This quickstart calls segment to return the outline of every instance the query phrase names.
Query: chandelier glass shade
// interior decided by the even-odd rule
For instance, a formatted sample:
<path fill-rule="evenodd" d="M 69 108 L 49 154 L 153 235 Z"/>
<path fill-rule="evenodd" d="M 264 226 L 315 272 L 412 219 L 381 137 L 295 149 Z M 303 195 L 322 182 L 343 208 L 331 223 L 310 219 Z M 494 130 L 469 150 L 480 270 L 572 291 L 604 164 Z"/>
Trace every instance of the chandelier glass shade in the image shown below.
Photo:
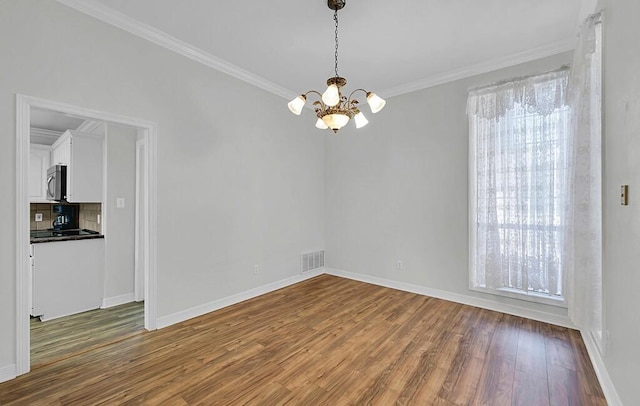
<path fill-rule="evenodd" d="M 347 83 L 346 79 L 338 75 L 338 11 L 345 6 L 345 0 L 328 0 L 328 7 L 334 11 L 335 31 L 335 76 L 327 79 L 327 89 L 321 94 L 317 91 L 311 90 L 294 98 L 288 105 L 291 112 L 296 115 L 300 115 L 306 103 L 308 94 L 318 95 L 318 100 L 312 103 L 317 117 L 316 128 L 323 129 L 331 129 L 334 133 L 343 127 L 353 118 L 357 129 L 364 126 L 369 122 L 358 108 L 359 101 L 353 98 L 354 94 L 358 92 L 364 93 L 372 113 L 377 113 L 383 108 L 386 102 L 374 93 L 361 89 L 356 89 L 347 97 L 343 95 L 341 90 Z"/>

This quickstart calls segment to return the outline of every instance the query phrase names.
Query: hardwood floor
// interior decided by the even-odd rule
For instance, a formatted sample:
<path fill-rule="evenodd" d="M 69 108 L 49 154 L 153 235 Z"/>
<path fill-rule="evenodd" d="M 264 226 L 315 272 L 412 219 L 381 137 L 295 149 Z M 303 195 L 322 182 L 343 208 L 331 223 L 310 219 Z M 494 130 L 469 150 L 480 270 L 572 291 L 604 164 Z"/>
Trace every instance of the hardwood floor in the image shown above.
<path fill-rule="evenodd" d="M 579 332 L 512 316 L 331 276 L 324 275 L 155 332 L 148 332 L 40 367 L 26 375 L 0 385 L 0 405 L 112 405 L 116 404 L 185 405 L 291 404 L 296 405 L 600 405 L 606 404 Z"/>
<path fill-rule="evenodd" d="M 125 339 L 144 330 L 144 302 L 134 302 L 105 309 L 97 309 L 53 320 L 42 322 L 37 318 L 32 318 L 30 322 L 31 342 L 31 365 L 32 369 L 70 356 L 89 351 L 95 348 Z"/>

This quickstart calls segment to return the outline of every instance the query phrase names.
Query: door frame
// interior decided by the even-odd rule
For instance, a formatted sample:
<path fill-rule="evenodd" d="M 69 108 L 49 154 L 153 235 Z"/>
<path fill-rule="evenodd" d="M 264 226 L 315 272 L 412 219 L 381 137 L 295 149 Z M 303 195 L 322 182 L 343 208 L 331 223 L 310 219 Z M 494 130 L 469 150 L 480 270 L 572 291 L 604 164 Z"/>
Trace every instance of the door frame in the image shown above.
<path fill-rule="evenodd" d="M 16 348 L 16 374 L 21 375 L 30 371 L 30 315 L 28 291 L 30 264 L 29 258 L 30 238 L 29 230 L 30 226 L 29 193 L 28 185 L 30 140 L 30 116 L 31 108 L 40 108 L 107 122 L 112 122 L 138 128 L 146 145 L 144 168 L 147 175 L 144 190 L 147 197 L 142 208 L 145 214 L 143 225 L 145 250 L 145 285 L 144 322 L 146 330 L 155 330 L 157 326 L 157 240 L 156 236 L 157 224 L 157 125 L 153 122 L 73 105 L 20 94 L 16 94 L 16 225 Z"/>
<path fill-rule="evenodd" d="M 147 146 L 144 138 L 139 135 L 136 141 L 135 180 L 135 217 L 134 240 L 135 249 L 134 252 L 134 300 L 139 302 L 145 299 L 145 276 L 148 272 L 145 252 L 148 250 L 147 241 L 144 237 L 145 229 L 144 224 L 141 224 L 141 217 L 144 212 L 144 204 L 149 199 L 145 186 L 148 182 L 148 173 L 146 170 L 146 156 Z M 139 255 L 142 251 L 143 255 Z M 143 205 L 141 206 L 141 200 Z"/>

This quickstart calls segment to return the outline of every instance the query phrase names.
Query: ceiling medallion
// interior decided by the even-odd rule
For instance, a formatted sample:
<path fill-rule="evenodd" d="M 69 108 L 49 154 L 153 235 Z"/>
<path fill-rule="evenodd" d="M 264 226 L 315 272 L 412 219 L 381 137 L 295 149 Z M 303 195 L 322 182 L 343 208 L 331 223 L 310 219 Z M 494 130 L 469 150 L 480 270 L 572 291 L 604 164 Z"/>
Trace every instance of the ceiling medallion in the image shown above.
<path fill-rule="evenodd" d="M 356 128 L 361 128 L 369 122 L 358 108 L 358 100 L 352 98 L 353 94 L 359 91 L 364 92 L 372 113 L 376 113 L 382 109 L 386 102 L 374 93 L 361 89 L 356 89 L 347 97 L 341 94 L 341 90 L 347 83 L 346 79 L 338 75 L 338 10 L 342 9 L 346 4 L 346 0 L 328 0 L 328 7 L 334 11 L 335 31 L 335 76 L 327 79 L 327 88 L 322 95 L 317 91 L 311 90 L 297 97 L 288 103 L 289 110 L 296 115 L 300 115 L 305 104 L 308 94 L 313 93 L 319 96 L 319 100 L 313 103 L 317 118 L 316 127 L 320 129 L 331 129 L 335 133 L 344 126 L 353 118 L 355 122 Z"/>

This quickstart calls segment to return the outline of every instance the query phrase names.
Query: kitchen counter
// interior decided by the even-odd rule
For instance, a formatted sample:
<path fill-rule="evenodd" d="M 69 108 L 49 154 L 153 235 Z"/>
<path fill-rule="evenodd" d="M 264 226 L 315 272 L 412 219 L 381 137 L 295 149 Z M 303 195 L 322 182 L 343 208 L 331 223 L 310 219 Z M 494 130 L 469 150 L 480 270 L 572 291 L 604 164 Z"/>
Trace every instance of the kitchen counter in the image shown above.
<path fill-rule="evenodd" d="M 53 230 L 31 231 L 30 234 L 30 240 L 31 244 L 48 242 L 69 241 L 89 239 L 93 239 L 104 238 L 104 235 L 92 230 L 80 229 L 73 230 Z"/>

